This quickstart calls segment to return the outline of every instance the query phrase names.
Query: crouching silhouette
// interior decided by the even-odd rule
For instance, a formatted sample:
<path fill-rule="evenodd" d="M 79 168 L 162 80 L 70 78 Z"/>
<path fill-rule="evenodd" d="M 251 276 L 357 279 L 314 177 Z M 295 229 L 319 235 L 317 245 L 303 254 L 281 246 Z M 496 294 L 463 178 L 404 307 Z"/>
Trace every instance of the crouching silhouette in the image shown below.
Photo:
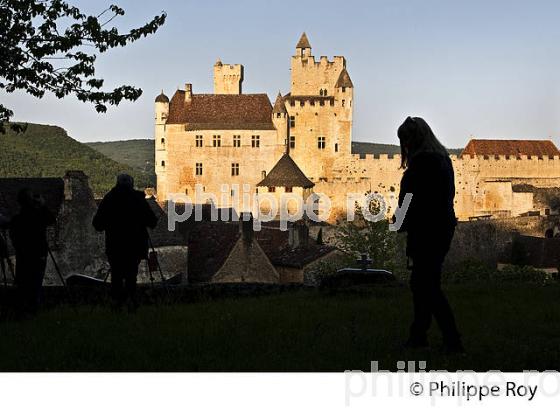
<path fill-rule="evenodd" d="M 132 177 L 123 173 L 117 177 L 117 184 L 102 200 L 93 219 L 93 225 L 96 230 L 105 232 L 106 246 L 106 253 L 111 269 L 111 293 L 116 307 L 120 307 L 128 300 L 130 309 L 134 309 L 138 306 L 136 296 L 136 286 L 139 262 L 148 257 L 149 238 L 147 228 L 154 228 L 157 223 L 157 219 L 145 198 L 144 193 L 134 190 L 134 182 Z"/>
<path fill-rule="evenodd" d="M 401 205 L 407 192 L 413 194 L 412 199 L 400 231 L 407 231 L 407 256 L 412 263 L 410 284 L 413 296 L 414 318 L 410 330 L 410 336 L 406 344 L 409 347 L 427 346 L 427 333 L 433 315 L 442 332 L 445 350 L 450 351 L 464 351 L 451 308 L 441 288 L 441 280 L 442 266 L 450 245 L 457 224 L 453 206 L 455 192 L 453 167 L 447 151 L 437 139 L 427 123 L 421 118 L 408 117 L 398 130 L 402 157 L 402 166 L 405 170 L 401 182 L 399 200 Z"/>

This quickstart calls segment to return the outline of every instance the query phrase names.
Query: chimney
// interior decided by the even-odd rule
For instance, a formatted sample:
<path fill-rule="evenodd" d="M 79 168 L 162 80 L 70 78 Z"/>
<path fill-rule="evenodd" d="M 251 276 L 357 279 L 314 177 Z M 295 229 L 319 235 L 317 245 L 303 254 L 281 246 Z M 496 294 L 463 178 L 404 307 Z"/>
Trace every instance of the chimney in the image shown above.
<path fill-rule="evenodd" d="M 242 235 L 243 240 L 245 244 L 250 246 L 253 240 L 254 233 L 253 226 L 253 218 L 251 213 L 247 212 L 242 212 L 240 219 L 240 228 Z"/>
<path fill-rule="evenodd" d="M 302 221 L 298 221 L 290 225 L 289 229 L 288 238 L 288 242 L 289 246 L 293 249 L 300 248 L 306 248 L 309 243 L 309 227 Z"/>
<path fill-rule="evenodd" d="M 190 83 L 186 83 L 185 86 L 185 102 L 191 102 L 192 98 L 192 84 Z"/>

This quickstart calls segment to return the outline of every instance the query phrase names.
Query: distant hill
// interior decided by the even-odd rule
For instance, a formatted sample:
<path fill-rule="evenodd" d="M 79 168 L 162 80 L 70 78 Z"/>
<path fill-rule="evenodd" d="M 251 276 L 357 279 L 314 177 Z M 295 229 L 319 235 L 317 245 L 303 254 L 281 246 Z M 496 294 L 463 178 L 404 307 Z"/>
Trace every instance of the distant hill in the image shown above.
<path fill-rule="evenodd" d="M 352 153 L 357 154 L 372 154 L 376 155 L 383 154 L 388 154 L 392 155 L 396 154 L 400 154 L 400 146 L 391 144 L 382 144 L 366 142 L 352 142 L 352 148 L 351 146 Z M 448 148 L 448 153 L 458 155 L 464 150 L 461 148 Z"/>
<path fill-rule="evenodd" d="M 71 138 L 64 129 L 56 126 L 33 124 L 28 124 L 25 131 L 18 134 L 12 131 L 7 127 L 6 134 L 0 134 L 0 177 L 62 177 L 67 170 L 82 170 L 89 176 L 92 187 L 96 195 L 101 195 L 107 192 L 114 184 L 116 175 L 122 171 L 135 176 L 137 188 L 142 188 L 153 185 L 149 178 L 143 173 L 128 165 L 119 163 L 103 155 L 99 152 Z"/>
<path fill-rule="evenodd" d="M 88 146 L 119 163 L 128 165 L 140 172 L 149 180 L 151 186 L 156 186 L 156 178 L 154 168 L 154 140 L 150 139 L 136 139 L 132 140 L 128 140 L 108 142 L 99 142 L 87 143 Z"/>

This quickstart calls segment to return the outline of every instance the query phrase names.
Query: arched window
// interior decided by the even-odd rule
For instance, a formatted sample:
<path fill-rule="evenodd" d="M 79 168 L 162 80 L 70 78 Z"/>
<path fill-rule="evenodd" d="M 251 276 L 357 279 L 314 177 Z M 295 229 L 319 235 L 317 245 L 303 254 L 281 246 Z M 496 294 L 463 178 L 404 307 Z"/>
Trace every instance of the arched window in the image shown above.
<path fill-rule="evenodd" d="M 161 161 L 161 166 L 164 167 L 165 167 L 165 161 Z"/>
<path fill-rule="evenodd" d="M 161 138 L 161 144 L 164 145 L 165 145 L 165 138 Z"/>

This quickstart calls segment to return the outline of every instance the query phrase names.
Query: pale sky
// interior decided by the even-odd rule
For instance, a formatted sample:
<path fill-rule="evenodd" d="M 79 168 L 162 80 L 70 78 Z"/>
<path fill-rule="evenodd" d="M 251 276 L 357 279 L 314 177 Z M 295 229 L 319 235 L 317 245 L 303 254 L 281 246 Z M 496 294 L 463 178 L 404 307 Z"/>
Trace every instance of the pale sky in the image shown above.
<path fill-rule="evenodd" d="M 144 89 L 144 95 L 135 103 L 126 102 L 110 109 L 108 114 L 97 114 L 93 107 L 71 98 L 59 100 L 49 96 L 39 101 L 22 93 L 0 94 L 1 101 L 15 111 L 15 120 L 60 125 L 79 141 L 116 140 L 153 137 L 153 100 L 162 88 L 169 96 L 186 82 L 192 82 L 194 92 L 212 92 L 212 67 L 218 56 L 225 63 L 242 63 L 245 67 L 244 93 L 267 92 L 272 101 L 279 90 L 284 94 L 289 92 L 290 58 L 301 33 L 306 31 L 316 57 L 342 55 L 347 58 L 347 67 L 355 87 L 354 140 L 396 144 L 396 128 L 407 115 L 424 116 L 444 144 L 450 147 L 463 147 L 471 135 L 481 138 L 509 138 L 552 139 L 560 146 L 560 49 L 560 1 L 479 0 L 461 1 L 437 0 L 301 1 L 267 1 L 259 0 L 213 1 L 81 0 L 72 2 L 90 13 L 97 13 L 113 2 L 128 11 L 117 23 L 122 28 L 140 25 L 164 9 L 168 14 L 167 23 L 154 35 L 124 49 L 117 49 L 99 57 L 98 73 L 110 85 L 131 84 Z"/>

